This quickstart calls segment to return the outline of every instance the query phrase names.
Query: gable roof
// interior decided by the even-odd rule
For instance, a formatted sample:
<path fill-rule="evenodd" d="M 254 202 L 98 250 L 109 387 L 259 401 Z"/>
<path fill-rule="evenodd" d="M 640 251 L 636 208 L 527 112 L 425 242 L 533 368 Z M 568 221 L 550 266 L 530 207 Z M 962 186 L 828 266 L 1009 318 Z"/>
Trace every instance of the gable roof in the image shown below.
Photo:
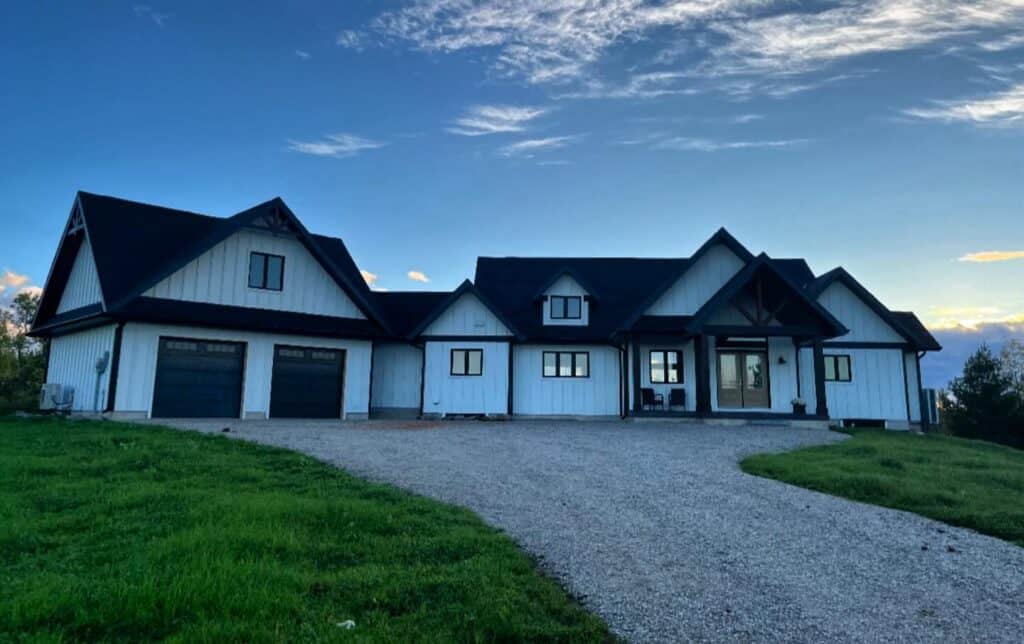
<path fill-rule="evenodd" d="M 837 267 L 818 277 L 807 289 L 816 300 L 830 286 L 838 281 L 850 290 L 890 326 L 913 346 L 920 350 L 940 350 L 941 346 L 935 339 L 912 313 L 906 313 L 898 315 L 888 309 L 849 273 L 843 267 Z"/>
<path fill-rule="evenodd" d="M 588 280 L 579 275 L 579 271 L 575 270 L 572 266 L 567 265 L 556 271 L 548 281 L 544 282 L 535 295 L 534 299 L 542 298 L 551 287 L 560 280 L 563 276 L 567 276 L 574 280 L 578 285 L 586 291 L 590 300 L 596 300 L 598 296 L 594 288 L 590 285 Z"/>
<path fill-rule="evenodd" d="M 398 292 L 386 291 L 388 292 L 373 292 L 373 296 L 377 301 L 378 307 L 388 320 L 390 328 L 395 335 L 402 337 L 408 337 L 421 321 L 434 312 L 437 307 L 450 296 L 450 292 L 426 291 Z"/>
<path fill-rule="evenodd" d="M 370 299 L 365 283 L 341 240 L 310 234 L 280 198 L 270 200 L 226 219 L 85 192 L 78 192 L 73 213 L 80 211 L 92 249 L 104 300 L 104 311 L 113 313 L 128 304 L 148 289 L 236 231 L 271 213 L 276 213 L 286 221 L 300 241 L 368 318 L 386 329 L 383 317 Z M 78 245 L 62 243 L 46 286 L 35 326 L 46 326 L 52 317 L 59 299 L 68 277 L 55 267 L 72 262 Z"/>
<path fill-rule="evenodd" d="M 685 328 L 692 332 L 697 332 L 706 324 L 711 315 L 729 302 L 762 270 L 778 278 L 786 289 L 811 311 L 818 320 L 833 337 L 847 333 L 848 329 L 820 304 L 808 295 L 805 289 L 793 282 L 783 270 L 765 254 L 762 253 L 737 273 L 713 296 L 696 312 Z"/>
<path fill-rule="evenodd" d="M 529 339 L 553 342 L 608 342 L 646 296 L 651 284 L 660 284 L 671 275 L 677 274 L 687 259 L 604 258 L 478 257 L 474 282 L 514 324 L 519 331 Z M 543 325 L 540 304 L 535 297 L 541 286 L 566 269 L 586 283 L 585 287 L 598 294 L 598 298 L 590 303 L 587 326 Z"/>
<path fill-rule="evenodd" d="M 432 312 L 425 317 L 408 335 L 409 339 L 419 336 L 451 306 L 464 295 L 469 294 L 475 297 L 509 329 L 518 339 L 523 339 L 522 335 L 517 329 L 515 324 L 503 313 L 501 309 L 495 306 L 488 297 L 469 280 L 464 280 L 455 290 L 450 293 L 435 306 Z"/>

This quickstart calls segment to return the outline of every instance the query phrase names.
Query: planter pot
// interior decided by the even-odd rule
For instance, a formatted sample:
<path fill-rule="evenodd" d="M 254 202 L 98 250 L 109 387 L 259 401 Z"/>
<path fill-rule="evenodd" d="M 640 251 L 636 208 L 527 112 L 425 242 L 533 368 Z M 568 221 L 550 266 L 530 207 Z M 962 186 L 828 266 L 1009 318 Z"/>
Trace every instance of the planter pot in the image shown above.
<path fill-rule="evenodd" d="M 796 415 L 806 415 L 806 404 L 793 404 L 793 413 Z"/>

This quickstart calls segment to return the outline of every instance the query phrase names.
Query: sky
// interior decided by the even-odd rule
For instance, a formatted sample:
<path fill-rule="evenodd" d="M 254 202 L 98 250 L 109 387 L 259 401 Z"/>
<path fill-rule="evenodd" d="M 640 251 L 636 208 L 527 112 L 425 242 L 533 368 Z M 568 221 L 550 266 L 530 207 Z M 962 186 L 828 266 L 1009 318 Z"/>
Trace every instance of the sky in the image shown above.
<path fill-rule="evenodd" d="M 348 2 L 8 2 L 0 12 L 0 131 L 5 150 L 0 165 L 0 300 L 42 285 L 75 193 L 82 190 L 223 216 L 280 195 L 313 232 L 342 237 L 375 289 L 450 289 L 472 274 L 477 255 L 686 256 L 723 225 L 753 251 L 777 257 L 805 257 L 817 274 L 842 264 L 893 310 L 914 310 L 950 349 L 940 362 L 957 371 L 967 348 L 1024 332 L 1024 0 L 879 0 L 862 2 L 569 0 Z M 925 376 L 936 384 L 949 376 L 937 368 Z"/>

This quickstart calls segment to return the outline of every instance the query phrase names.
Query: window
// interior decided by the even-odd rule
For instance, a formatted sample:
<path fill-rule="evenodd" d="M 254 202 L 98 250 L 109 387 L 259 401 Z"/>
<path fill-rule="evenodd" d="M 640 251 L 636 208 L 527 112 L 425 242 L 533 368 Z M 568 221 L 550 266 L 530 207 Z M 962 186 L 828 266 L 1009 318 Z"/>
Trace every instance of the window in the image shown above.
<path fill-rule="evenodd" d="M 851 359 L 849 355 L 824 355 L 825 381 L 846 382 L 852 381 Z"/>
<path fill-rule="evenodd" d="M 551 319 L 581 319 L 582 303 L 582 296 L 550 296 L 550 315 Z"/>
<path fill-rule="evenodd" d="M 543 377 L 576 378 L 589 378 L 589 352 L 552 352 L 544 351 L 543 356 Z"/>
<path fill-rule="evenodd" d="M 682 364 L 682 356 L 680 351 L 652 350 L 649 357 L 650 375 L 650 382 L 653 384 L 670 383 L 674 384 L 683 382 L 683 377 L 681 368 Z"/>
<path fill-rule="evenodd" d="M 456 376 L 482 376 L 483 349 L 451 349 L 451 365 L 450 374 Z"/>
<path fill-rule="evenodd" d="M 279 291 L 283 289 L 284 256 L 255 252 L 250 252 L 250 259 L 248 286 L 252 288 Z"/>

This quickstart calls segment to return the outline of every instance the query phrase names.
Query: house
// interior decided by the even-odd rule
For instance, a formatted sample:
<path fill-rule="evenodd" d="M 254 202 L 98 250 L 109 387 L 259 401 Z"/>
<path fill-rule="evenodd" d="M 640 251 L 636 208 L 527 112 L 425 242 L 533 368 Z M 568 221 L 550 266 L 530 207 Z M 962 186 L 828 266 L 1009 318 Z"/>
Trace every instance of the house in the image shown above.
<path fill-rule="evenodd" d="M 50 271 L 32 334 L 50 339 L 46 381 L 75 388 L 72 409 L 121 417 L 340 418 L 494 415 L 533 417 L 581 417 L 674 416 L 872 421 L 900 429 L 921 421 L 920 357 L 941 347 L 912 313 L 890 311 L 842 267 L 816 277 L 804 260 L 754 255 L 722 228 L 687 257 L 665 259 L 480 257 L 474 278 L 450 292 L 373 292 L 367 287 L 342 240 L 310 233 L 281 199 L 274 199 L 225 219 L 80 192 L 76 198 Z"/>

